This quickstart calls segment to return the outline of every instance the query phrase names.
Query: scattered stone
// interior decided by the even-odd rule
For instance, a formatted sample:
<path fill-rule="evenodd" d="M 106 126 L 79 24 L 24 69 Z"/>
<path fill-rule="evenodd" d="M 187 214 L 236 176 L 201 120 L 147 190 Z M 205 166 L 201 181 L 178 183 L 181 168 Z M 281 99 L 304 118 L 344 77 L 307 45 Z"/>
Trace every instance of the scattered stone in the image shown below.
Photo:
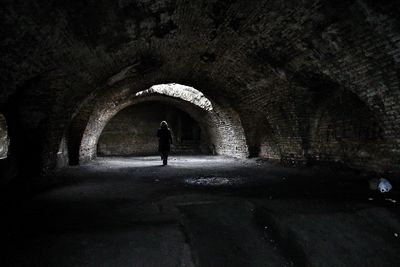
<path fill-rule="evenodd" d="M 243 179 L 238 177 L 234 178 L 228 177 L 211 176 L 209 177 L 201 177 L 189 178 L 185 179 L 185 183 L 190 185 L 207 186 L 228 186 L 239 185 L 243 183 Z"/>

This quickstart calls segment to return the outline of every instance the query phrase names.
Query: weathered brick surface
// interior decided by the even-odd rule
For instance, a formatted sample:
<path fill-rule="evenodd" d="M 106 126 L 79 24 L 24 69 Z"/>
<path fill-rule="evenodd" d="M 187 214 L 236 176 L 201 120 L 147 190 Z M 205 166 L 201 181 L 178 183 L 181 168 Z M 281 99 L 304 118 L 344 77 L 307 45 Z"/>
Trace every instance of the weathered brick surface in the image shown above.
<path fill-rule="evenodd" d="M 5 118 L 1 113 L 0 116 L 0 160 L 6 158 L 8 155 L 9 143 L 9 139 L 7 125 Z"/>
<path fill-rule="evenodd" d="M 171 153 L 200 153 L 200 141 L 204 147 L 209 147 L 209 140 L 201 140 L 201 135 L 199 126 L 189 115 L 171 105 L 167 105 L 157 102 L 144 102 L 142 103 L 122 110 L 113 118 L 110 121 L 104 129 L 99 139 L 97 147 L 97 154 L 102 156 L 119 155 L 153 155 L 158 154 L 158 138 L 156 134 L 162 120 L 167 121 L 173 137 L 173 145 L 171 149 Z"/>
<path fill-rule="evenodd" d="M 382 172 L 400 169 L 400 90 L 399 86 L 400 40 L 399 1 L 348 0 L 339 2 L 324 0 L 289 1 L 271 0 L 234 1 L 216 0 L 187 1 L 181 0 L 61 1 L 27 0 L 22 2 L 6 1 L 0 10 L 1 39 L 0 44 L 0 110 L 10 122 L 11 140 L 24 145 L 14 150 L 23 166 L 32 158 L 43 169 L 50 170 L 56 167 L 58 158 L 66 158 L 61 139 L 68 140 L 69 159 L 77 158 L 79 144 L 92 112 L 102 98 L 125 87 L 135 92 L 149 88 L 153 85 L 174 82 L 193 86 L 217 104 L 223 114 L 236 114 L 218 118 L 221 123 L 225 119 L 242 122 L 247 145 L 234 146 L 244 155 L 248 144 L 251 154 L 293 162 L 326 160 L 344 162 L 356 167 Z M 360 132 L 359 128 L 379 129 L 380 137 L 375 140 L 357 136 L 321 142 L 328 134 L 331 123 L 338 132 Z M 343 92 L 352 93 L 354 97 L 345 106 L 336 96 Z M 232 135 L 232 129 L 239 126 L 233 124 L 225 128 L 228 140 Z M 330 106 L 341 106 L 346 119 Z M 361 117 L 357 112 L 371 114 L 370 119 Z M 218 151 L 229 154 L 226 146 L 220 146 Z M 27 146 L 31 152 L 22 154 Z M 362 125 L 352 125 L 361 119 Z"/>
<path fill-rule="evenodd" d="M 109 121 L 120 111 L 129 106 L 145 101 L 159 101 L 173 104 L 185 111 L 195 119 L 199 124 L 205 136 L 202 140 L 210 140 L 204 146 L 204 150 L 219 154 L 237 157 L 246 157 L 248 153 L 245 137 L 239 116 L 234 110 L 220 107 L 217 103 L 212 103 L 213 110 L 207 110 L 191 103 L 180 98 L 167 96 L 156 93 L 136 95 L 137 91 L 133 91 L 123 86 L 118 90 L 112 91 L 108 91 L 95 103 L 91 114 L 82 135 L 79 151 L 79 159 L 80 163 L 84 163 L 95 158 L 97 153 L 97 145 L 99 137 Z"/>

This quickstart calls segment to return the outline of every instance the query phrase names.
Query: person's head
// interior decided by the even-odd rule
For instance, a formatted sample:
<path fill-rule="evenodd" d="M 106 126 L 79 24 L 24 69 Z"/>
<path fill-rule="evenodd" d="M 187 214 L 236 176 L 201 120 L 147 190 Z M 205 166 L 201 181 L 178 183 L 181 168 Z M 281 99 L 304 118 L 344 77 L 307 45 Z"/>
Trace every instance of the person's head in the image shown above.
<path fill-rule="evenodd" d="M 160 124 L 160 127 L 163 128 L 168 128 L 168 125 L 166 121 L 162 121 Z"/>

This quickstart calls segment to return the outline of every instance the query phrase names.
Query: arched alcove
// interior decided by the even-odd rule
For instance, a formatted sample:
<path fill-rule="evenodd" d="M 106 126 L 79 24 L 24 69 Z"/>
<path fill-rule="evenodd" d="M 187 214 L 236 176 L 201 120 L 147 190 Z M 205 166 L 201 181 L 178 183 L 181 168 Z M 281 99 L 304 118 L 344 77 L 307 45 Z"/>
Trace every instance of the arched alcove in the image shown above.
<path fill-rule="evenodd" d="M 310 149 L 308 152 L 312 159 L 316 161 L 341 162 L 354 167 L 368 167 L 373 169 L 375 165 L 382 165 L 383 161 L 391 161 L 386 153 L 380 154 L 385 145 L 385 139 L 384 132 L 378 120 L 375 115 L 362 100 L 353 93 L 347 90 L 338 88 L 333 94 L 327 96 L 325 100 L 319 103 L 319 108 L 315 112 L 311 125 L 310 142 Z M 390 165 L 390 162 L 385 163 Z"/>
<path fill-rule="evenodd" d="M 279 144 L 276 139 L 275 133 L 266 116 L 261 112 L 257 111 L 253 111 L 253 120 L 245 122 L 243 126 L 245 130 L 246 136 L 247 144 L 249 148 L 249 157 L 259 157 L 277 160 L 281 159 L 281 153 L 280 149 Z"/>
<path fill-rule="evenodd" d="M 192 87 L 176 84 L 155 85 L 148 89 L 138 92 L 134 92 L 127 88 L 123 88 L 118 92 L 114 92 L 108 97 L 104 97 L 96 103 L 85 127 L 80 144 L 79 153 L 79 163 L 85 163 L 95 158 L 97 154 L 97 146 L 98 140 L 104 128 L 111 119 L 121 110 L 129 106 L 140 102 L 152 100 L 165 101 L 169 103 L 180 107 L 202 124 L 204 129 L 203 133 L 208 133 L 210 137 L 210 143 L 208 149 L 215 154 L 226 155 L 236 157 L 248 157 L 248 151 L 245 137 L 239 115 L 232 109 L 226 107 L 222 107 L 208 99 L 200 92 Z"/>
<path fill-rule="evenodd" d="M 164 120 L 168 122 L 169 127 L 172 131 L 173 143 L 172 153 L 179 154 L 198 154 L 205 151 L 201 151 L 201 147 L 208 147 L 209 140 L 206 135 L 202 136 L 200 125 L 192 116 L 180 109 L 170 104 L 156 101 L 138 103 L 122 110 L 113 117 L 106 126 L 100 136 L 97 147 L 97 156 L 127 156 L 132 155 L 139 156 L 157 154 L 158 140 L 155 134 L 160 122 Z"/>

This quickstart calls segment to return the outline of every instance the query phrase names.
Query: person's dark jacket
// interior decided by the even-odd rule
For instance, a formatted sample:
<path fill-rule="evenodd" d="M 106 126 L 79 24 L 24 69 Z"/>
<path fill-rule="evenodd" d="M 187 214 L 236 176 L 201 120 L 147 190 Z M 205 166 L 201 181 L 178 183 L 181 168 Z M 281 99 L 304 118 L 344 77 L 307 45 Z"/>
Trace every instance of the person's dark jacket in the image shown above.
<path fill-rule="evenodd" d="M 170 129 L 169 129 L 166 127 L 162 127 L 157 131 L 157 135 L 159 138 L 159 146 L 158 148 L 159 152 L 169 152 L 170 150 L 170 145 L 172 142 L 172 137 Z"/>

